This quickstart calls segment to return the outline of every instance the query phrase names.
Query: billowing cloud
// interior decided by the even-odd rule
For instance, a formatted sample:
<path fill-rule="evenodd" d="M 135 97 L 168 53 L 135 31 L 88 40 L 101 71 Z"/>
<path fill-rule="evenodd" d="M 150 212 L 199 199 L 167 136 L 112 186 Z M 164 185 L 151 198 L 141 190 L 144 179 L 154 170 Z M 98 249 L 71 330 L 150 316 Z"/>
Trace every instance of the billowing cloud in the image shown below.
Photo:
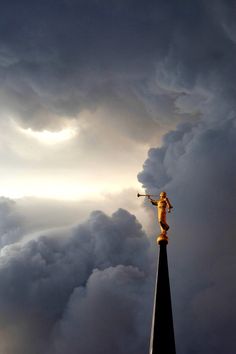
<path fill-rule="evenodd" d="M 227 119 L 227 115 L 221 122 L 210 123 L 188 124 L 182 125 L 165 136 L 162 147 L 150 150 L 142 172 L 139 175 L 139 179 L 149 191 L 154 192 L 167 191 L 175 208 L 171 218 L 172 230 L 170 231 L 171 245 L 170 262 L 173 266 L 173 292 L 178 347 L 183 353 L 192 352 L 197 347 L 199 352 L 210 354 L 214 352 L 220 353 L 224 351 L 234 352 L 235 348 L 234 333 L 231 329 L 235 328 L 235 296 L 236 290 L 233 279 L 236 270 L 235 255 L 235 185 L 236 175 L 235 162 L 236 120 L 234 116 Z"/>
<path fill-rule="evenodd" d="M 1 318 L 0 322 L 1 334 L 1 350 L 10 353 L 67 353 L 83 353 L 87 350 L 91 353 L 102 353 L 110 348 L 116 353 L 125 353 L 128 347 L 131 353 L 140 353 L 148 348 L 148 339 L 151 317 L 151 298 L 146 295 L 153 291 L 153 281 L 150 270 L 152 266 L 152 254 L 149 241 L 135 217 L 123 209 L 119 209 L 110 217 L 99 211 L 93 212 L 87 221 L 67 231 L 64 235 L 57 236 L 42 236 L 27 243 L 8 246 L 2 249 L 0 268 L 1 277 L 0 304 Z"/>
<path fill-rule="evenodd" d="M 208 8 L 202 5 L 201 11 L 196 13 L 195 22 L 190 29 L 188 21 L 184 21 L 178 29 L 169 54 L 157 69 L 156 81 L 162 89 L 175 95 L 174 103 L 176 111 L 186 116 L 186 122 L 178 126 L 163 137 L 163 143 L 157 148 L 150 149 L 142 170 L 137 178 L 149 192 L 158 193 L 162 190 L 167 191 L 175 208 L 173 213 L 170 217 L 172 228 L 170 232 L 171 243 L 170 252 L 170 264 L 172 268 L 173 297 L 177 347 L 178 351 L 185 353 L 201 352 L 209 354 L 235 351 L 234 333 L 231 329 L 235 328 L 235 295 L 236 289 L 232 280 L 235 275 L 235 221 L 234 215 L 236 170 L 235 165 L 236 118 L 235 111 L 235 85 L 233 64 L 235 56 L 235 46 L 232 39 L 233 33 L 232 22 L 228 21 L 230 17 L 229 11 L 230 3 L 216 2 L 214 7 Z M 188 115 L 194 115 L 194 120 L 188 120 Z M 188 17 L 193 19 L 190 12 Z M 227 27 L 224 22 L 230 23 Z"/>
<path fill-rule="evenodd" d="M 32 4 L 26 0 L 20 4 L 10 7 L 6 2 L 3 7 L 5 21 L 1 24 L 2 37 L 0 50 L 1 80 L 1 104 L 5 111 L 19 119 L 24 126 L 39 130 L 47 128 L 57 130 L 69 119 L 77 117 L 85 110 L 95 111 L 100 107 L 111 113 L 106 114 L 115 125 L 118 118 L 121 129 L 125 129 L 127 133 L 135 139 L 147 140 L 153 136 L 153 128 L 160 129 L 158 122 L 165 125 L 181 120 L 181 114 L 175 111 L 175 99 L 182 94 L 163 90 L 162 80 L 159 74 L 155 86 L 155 70 L 161 71 L 165 62 L 169 70 L 175 70 L 180 82 L 187 88 L 191 88 L 204 74 L 218 76 L 217 70 L 224 64 L 229 64 L 235 52 L 234 45 L 222 25 L 224 12 L 218 10 L 221 6 L 227 10 L 227 4 L 217 1 L 213 10 L 200 1 L 193 4 L 179 4 L 175 1 L 167 3 L 163 1 L 153 2 L 147 7 L 142 0 L 138 2 L 130 1 L 118 5 L 108 1 L 98 2 L 92 1 L 88 4 L 83 1 L 54 1 L 50 3 Z M 16 17 L 17 8 L 21 15 Z"/>

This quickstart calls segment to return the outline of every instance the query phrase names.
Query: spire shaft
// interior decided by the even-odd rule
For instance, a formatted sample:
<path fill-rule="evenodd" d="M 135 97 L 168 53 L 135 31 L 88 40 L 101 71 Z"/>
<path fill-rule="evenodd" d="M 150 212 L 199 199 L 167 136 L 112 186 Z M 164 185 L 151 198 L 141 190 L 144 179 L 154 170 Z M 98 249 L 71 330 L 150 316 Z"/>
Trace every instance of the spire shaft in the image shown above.
<path fill-rule="evenodd" d="M 161 240 L 157 243 L 159 243 L 160 247 L 159 256 L 159 262 L 156 281 L 156 285 L 154 303 L 153 313 L 152 328 L 152 332 L 150 346 L 150 354 L 176 354 L 173 321 L 170 289 L 169 278 L 168 266 L 167 251 L 166 247 L 168 240 Z"/>

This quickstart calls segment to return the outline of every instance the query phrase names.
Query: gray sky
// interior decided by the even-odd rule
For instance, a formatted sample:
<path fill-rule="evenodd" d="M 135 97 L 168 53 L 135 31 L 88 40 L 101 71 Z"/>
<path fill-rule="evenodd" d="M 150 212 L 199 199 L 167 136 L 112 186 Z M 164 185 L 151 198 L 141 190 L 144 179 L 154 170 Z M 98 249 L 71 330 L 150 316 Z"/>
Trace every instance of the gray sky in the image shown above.
<path fill-rule="evenodd" d="M 234 249 L 235 211 L 235 154 L 236 128 L 235 111 L 236 9 L 233 0 L 195 1 L 160 0 L 156 1 L 109 0 L 3 1 L 1 5 L 0 38 L 0 156 L 1 163 L 0 204 L 0 280 L 0 350 L 8 354 L 57 354 L 74 353 L 105 354 L 112 350 L 114 354 L 140 354 L 148 351 L 156 253 L 154 237 L 157 231 L 154 209 L 136 198 L 137 189 L 156 193 L 166 190 L 175 208 L 170 217 L 171 228 L 169 254 L 177 350 L 185 354 L 235 353 L 235 253 Z"/>

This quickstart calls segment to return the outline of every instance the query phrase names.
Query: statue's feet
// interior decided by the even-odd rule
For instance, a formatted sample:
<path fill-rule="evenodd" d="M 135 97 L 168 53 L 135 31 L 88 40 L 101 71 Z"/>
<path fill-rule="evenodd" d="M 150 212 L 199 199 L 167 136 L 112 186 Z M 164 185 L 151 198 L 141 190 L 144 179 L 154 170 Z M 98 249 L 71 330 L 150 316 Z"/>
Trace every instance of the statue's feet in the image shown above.
<path fill-rule="evenodd" d="M 168 243 L 168 238 L 166 232 L 162 232 L 157 238 L 157 243 L 160 244 L 160 242 L 167 243 Z"/>

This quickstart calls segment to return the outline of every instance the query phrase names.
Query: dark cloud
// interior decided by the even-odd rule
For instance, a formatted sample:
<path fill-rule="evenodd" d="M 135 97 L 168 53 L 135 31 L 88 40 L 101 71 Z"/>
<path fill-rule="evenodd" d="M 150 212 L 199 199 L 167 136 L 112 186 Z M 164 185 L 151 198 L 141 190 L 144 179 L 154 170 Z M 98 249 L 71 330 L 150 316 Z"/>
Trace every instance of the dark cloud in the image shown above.
<path fill-rule="evenodd" d="M 2 22 L 2 73 L 2 80 L 4 87 L 2 98 L 7 111 L 11 111 L 27 125 L 39 130 L 46 127 L 57 129 L 60 123 L 60 116 L 74 117 L 83 109 L 94 109 L 99 105 L 111 105 L 112 100 L 117 106 L 121 100 L 124 108 L 128 103 L 127 114 L 129 114 L 128 91 L 132 102 L 132 89 L 128 89 L 129 82 L 142 78 L 149 69 L 150 56 L 153 51 L 152 43 L 143 39 L 140 45 L 140 25 L 147 28 L 146 38 L 151 33 L 148 23 L 142 25 L 139 12 L 130 15 L 131 4 L 116 7 L 110 3 L 102 4 L 95 2 L 86 3 L 82 1 L 71 3 L 63 1 L 37 4 L 26 2 L 20 5 L 16 4 L 13 13 L 13 7 L 6 4 L 4 10 L 6 20 Z M 141 105 L 136 96 L 136 106 Z M 142 112 L 146 115 L 145 107 L 141 107 Z M 143 52 L 140 57 L 141 48 Z"/>
<path fill-rule="evenodd" d="M 121 123 L 121 128 L 125 123 L 130 122 L 126 127 L 126 133 L 137 138 L 146 140 L 161 127 L 156 123 L 171 124 L 190 117 L 190 113 L 182 117 L 180 112 L 176 112 L 175 99 L 184 94 L 202 80 L 207 81 L 212 78 L 221 82 L 225 75 L 232 77 L 235 52 L 234 44 L 228 35 L 222 23 L 226 15 L 221 18 L 219 8 L 223 7 L 227 13 L 228 5 L 219 1 L 211 8 L 199 0 L 195 4 L 175 1 L 160 1 L 147 4 L 142 1 L 114 2 L 55 1 L 34 3 L 25 0 L 19 4 L 14 1 L 2 5 L 3 19 L 0 26 L 1 34 L 0 56 L 2 89 L 1 96 L 2 106 L 25 126 L 37 129 L 59 129 L 67 119 L 75 117 L 85 109 L 94 110 L 100 107 L 105 107 L 113 112 L 108 119 L 113 120 L 113 114 Z M 163 74 L 167 70 L 182 90 L 176 94 L 171 87 L 163 93 Z M 137 130 L 137 126 L 145 126 L 148 136 L 144 129 Z M 155 81 L 156 69 L 159 73 Z M 228 87 L 229 92 L 234 88 Z"/>
<path fill-rule="evenodd" d="M 170 257 L 170 262 L 173 267 L 172 282 L 174 288 L 173 292 L 178 350 L 184 353 L 191 352 L 198 352 L 210 354 L 214 352 L 235 352 L 235 345 L 233 328 L 235 328 L 235 297 L 236 289 L 232 280 L 235 275 L 235 197 L 235 183 L 236 175 L 235 162 L 236 121 L 235 116 L 215 123 L 184 124 L 165 136 L 162 147 L 150 150 L 142 172 L 139 175 L 139 179 L 147 190 L 153 192 L 167 191 L 175 208 L 171 218 L 172 229 L 170 235 L 172 245 Z"/>
<path fill-rule="evenodd" d="M 182 22 L 177 28 L 168 55 L 157 68 L 156 81 L 164 92 L 175 94 L 174 103 L 177 113 L 186 114 L 186 123 L 178 125 L 176 129 L 165 135 L 161 147 L 149 149 L 148 157 L 143 166 L 143 171 L 139 173 L 138 179 L 150 193 L 159 193 L 162 189 L 168 192 L 175 208 L 171 218 L 172 229 L 171 233 L 170 264 L 173 268 L 172 275 L 174 309 L 177 346 L 178 351 L 184 353 L 218 353 L 235 351 L 235 343 L 233 329 L 235 325 L 235 287 L 232 279 L 235 275 L 235 205 L 235 144 L 236 134 L 234 62 L 235 54 L 234 31 L 230 13 L 235 13 L 235 8 L 231 2 L 216 1 L 212 6 L 198 2 L 193 5 L 189 3 L 184 9 Z M 196 117 L 193 121 L 188 120 L 191 113 Z M 156 89 L 154 84 L 150 90 Z"/>
<path fill-rule="evenodd" d="M 5 333 L 0 345 L 1 349 L 11 353 L 65 353 L 69 351 L 73 353 L 102 353 L 110 348 L 115 353 L 125 353 L 128 348 L 131 353 L 147 351 L 151 317 L 151 296 L 153 289 L 153 279 L 150 272 L 152 265 L 152 254 L 149 241 L 135 217 L 122 209 L 120 209 L 110 217 L 99 211 L 93 212 L 88 220 L 72 229 L 63 236 L 57 237 L 42 236 L 25 244 L 16 244 L 2 249 L 0 269 L 1 277 L 0 302 L 1 319 L 0 321 L 1 331 Z"/>
<path fill-rule="evenodd" d="M 81 352 L 99 353 L 101 354 L 110 350 L 116 353 L 125 353 L 128 351 L 132 353 L 140 353 L 148 350 L 147 332 L 144 326 L 150 327 L 150 322 L 144 312 L 145 309 L 150 315 L 150 308 L 147 304 L 147 292 L 148 286 L 145 274 L 137 268 L 124 266 L 121 265 L 114 268 L 108 268 L 103 271 L 96 270 L 90 277 L 85 290 L 84 288 L 77 288 L 73 293 L 70 299 L 64 319 L 60 323 L 56 332 L 57 337 L 54 345 L 55 353 L 65 353 L 69 350 L 74 353 Z"/>

